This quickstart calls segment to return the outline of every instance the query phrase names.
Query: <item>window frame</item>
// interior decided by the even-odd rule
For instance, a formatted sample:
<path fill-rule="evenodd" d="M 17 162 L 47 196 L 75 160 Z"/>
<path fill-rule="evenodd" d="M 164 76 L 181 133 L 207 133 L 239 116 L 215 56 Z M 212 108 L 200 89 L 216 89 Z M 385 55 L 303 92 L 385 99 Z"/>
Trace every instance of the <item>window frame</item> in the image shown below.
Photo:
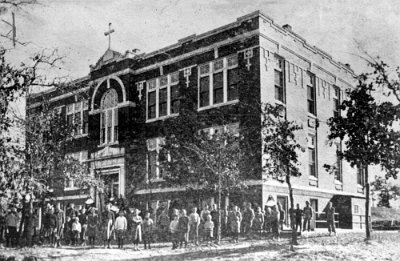
<path fill-rule="evenodd" d="M 80 122 L 79 126 L 80 126 L 78 129 L 74 128 L 73 131 L 72 136 L 84 136 L 88 135 L 88 121 L 84 122 L 84 115 L 85 111 L 88 111 L 88 102 L 87 100 L 84 100 L 77 102 L 66 105 L 66 111 L 65 115 L 66 123 L 69 124 L 75 124 L 76 114 L 80 113 Z M 58 112 L 61 108 L 61 106 L 60 106 L 55 109 L 58 109 L 57 113 L 61 114 L 61 112 Z M 71 121 L 67 118 L 72 117 Z M 79 107 L 77 107 L 78 105 L 79 103 Z"/>
<path fill-rule="evenodd" d="M 318 178 L 317 161 L 317 138 L 315 134 L 308 134 L 308 142 L 307 146 L 308 156 L 308 175 L 309 177 Z M 312 165 L 314 170 L 314 174 L 313 176 L 310 172 L 311 163 Z M 310 152 L 313 153 L 313 159 L 310 158 Z"/>
<path fill-rule="evenodd" d="M 118 143 L 118 124 L 119 126 L 118 119 L 118 94 L 115 89 L 109 89 L 103 95 L 101 99 L 100 112 L 100 146 L 102 146 L 110 144 Z M 114 107 L 104 108 L 103 109 L 103 104 L 105 97 L 107 93 L 112 91 L 113 90 L 115 93 L 116 97 L 116 103 Z M 111 120 L 110 118 L 109 120 L 110 116 L 111 114 Z M 107 124 L 110 123 L 110 126 Z M 104 128 L 104 132 L 103 134 L 103 130 Z"/>
<path fill-rule="evenodd" d="M 336 168 L 334 172 L 334 175 L 335 181 L 342 183 L 343 181 L 343 174 L 342 167 L 343 163 L 341 159 L 340 160 L 338 156 L 337 155 L 336 153 Z M 336 142 L 336 146 L 337 150 L 335 151 L 342 151 L 342 146 L 341 142 L 337 143 Z M 338 177 L 340 178 L 337 178 Z"/>
<path fill-rule="evenodd" d="M 316 92 L 316 79 L 315 75 L 310 72 L 307 72 L 307 75 L 309 79 L 307 82 L 307 105 L 307 112 L 312 115 L 315 116 L 317 116 L 317 111 Z M 312 94 L 312 101 L 310 98 L 309 89 L 311 89 L 313 93 Z M 312 111 L 310 111 L 310 103 L 312 103 Z"/>
<path fill-rule="evenodd" d="M 146 81 L 146 122 L 150 122 L 159 120 L 164 119 L 170 117 L 179 116 L 179 104 L 180 106 L 179 97 L 179 71 L 177 71 L 166 75 L 163 75 Z M 166 104 L 166 115 L 160 115 L 160 90 L 166 90 L 166 101 L 161 104 Z M 150 117 L 149 102 L 149 98 L 151 93 L 155 93 L 155 104 L 152 104 L 152 107 L 155 106 L 155 117 Z M 174 86 L 178 88 L 178 96 L 172 101 L 172 94 L 171 90 Z M 172 104 L 173 101 L 178 103 L 178 112 L 174 112 Z M 168 80 L 164 83 L 161 82 L 161 79 L 165 79 Z"/>
<path fill-rule="evenodd" d="M 276 65 L 274 69 L 274 98 L 277 102 L 285 104 L 286 103 L 285 90 L 285 67 L 284 65 L 285 61 L 283 58 L 276 56 L 275 57 L 276 61 Z M 277 72 L 280 76 L 280 83 L 278 86 L 276 80 L 276 76 Z M 281 101 L 278 97 L 277 99 L 277 88 L 280 89 L 279 96 L 281 93 L 282 97 L 282 99 Z"/>
<path fill-rule="evenodd" d="M 198 111 L 205 110 L 210 108 L 222 106 L 238 102 L 239 100 L 239 91 L 238 87 L 239 79 L 239 75 L 236 84 L 237 93 L 235 99 L 229 99 L 228 95 L 229 87 L 229 82 L 228 75 L 231 70 L 239 70 L 238 61 L 238 54 L 233 54 L 220 58 L 216 59 L 212 61 L 204 63 L 198 66 L 198 100 L 197 105 Z M 222 89 L 222 101 L 215 104 L 215 92 L 214 83 L 215 75 L 220 74 L 218 73 L 222 73 L 222 88 L 218 88 L 218 90 Z M 202 91 L 201 82 L 203 78 L 208 78 L 208 91 Z M 203 103 L 202 94 L 207 92 L 208 96 L 208 102 Z M 208 70 L 202 69 L 208 67 Z"/>
<path fill-rule="evenodd" d="M 341 102 L 341 97 L 340 88 L 336 86 L 334 86 L 333 105 L 333 116 L 336 117 L 340 117 L 341 113 L 341 110 L 339 109 Z"/>

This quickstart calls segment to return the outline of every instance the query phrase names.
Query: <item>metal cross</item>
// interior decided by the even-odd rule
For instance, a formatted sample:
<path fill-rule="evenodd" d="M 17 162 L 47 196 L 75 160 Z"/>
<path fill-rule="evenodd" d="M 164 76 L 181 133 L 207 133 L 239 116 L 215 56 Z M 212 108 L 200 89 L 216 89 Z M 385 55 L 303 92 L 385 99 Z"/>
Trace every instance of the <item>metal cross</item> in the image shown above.
<path fill-rule="evenodd" d="M 111 34 L 115 32 L 115 31 L 116 30 L 112 29 L 111 28 L 112 23 L 109 23 L 109 30 L 103 34 L 106 36 L 108 36 L 109 40 L 109 45 L 108 49 L 110 49 L 111 43 Z"/>

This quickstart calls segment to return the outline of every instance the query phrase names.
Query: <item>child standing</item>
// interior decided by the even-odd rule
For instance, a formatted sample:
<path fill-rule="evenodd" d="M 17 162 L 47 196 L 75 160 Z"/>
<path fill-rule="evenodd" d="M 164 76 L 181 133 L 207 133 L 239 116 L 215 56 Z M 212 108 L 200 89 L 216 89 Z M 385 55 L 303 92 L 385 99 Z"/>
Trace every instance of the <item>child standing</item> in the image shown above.
<path fill-rule="evenodd" d="M 88 219 L 87 222 L 88 226 L 87 229 L 87 233 L 89 240 L 89 246 L 90 244 L 93 248 L 94 247 L 96 235 L 97 233 L 98 220 L 98 216 L 95 213 L 95 211 L 92 207 L 89 211 Z"/>
<path fill-rule="evenodd" d="M 187 246 L 188 242 L 189 224 L 189 217 L 188 217 L 185 209 L 182 209 L 181 211 L 181 215 L 178 220 L 179 234 L 180 247 L 182 248 L 183 242 L 185 242 L 185 249 Z"/>
<path fill-rule="evenodd" d="M 172 250 L 175 250 L 178 246 L 179 226 L 178 228 L 179 221 L 178 223 L 178 217 L 177 215 L 173 215 L 172 218 L 173 218 L 170 224 L 170 228 L 172 244 Z"/>
<path fill-rule="evenodd" d="M 140 212 L 139 209 L 135 209 L 132 217 L 131 224 L 132 235 L 134 247 L 134 250 L 138 251 L 139 250 L 138 247 L 139 243 L 142 239 L 142 234 L 141 229 L 142 219 L 139 215 Z"/>
<path fill-rule="evenodd" d="M 119 216 L 116 218 L 114 226 L 115 227 L 115 231 L 117 238 L 118 244 L 118 248 L 123 248 L 124 236 L 127 229 L 127 221 L 124 215 L 124 211 L 122 210 L 119 211 Z"/>
<path fill-rule="evenodd" d="M 212 243 L 213 239 L 214 226 L 214 222 L 212 220 L 212 216 L 210 215 L 208 215 L 205 224 L 204 222 L 205 239 L 207 243 L 208 244 Z"/>
<path fill-rule="evenodd" d="M 261 207 L 258 207 L 256 211 L 255 216 L 253 223 L 254 231 L 258 232 L 260 238 L 261 238 L 263 225 L 264 221 L 264 213 L 262 213 Z"/>
<path fill-rule="evenodd" d="M 81 230 L 81 224 L 79 222 L 79 218 L 77 217 L 75 217 L 74 222 L 72 224 L 72 243 L 75 247 L 76 246 L 80 236 Z"/>
<path fill-rule="evenodd" d="M 150 244 L 152 240 L 153 226 L 153 221 L 150 217 L 150 213 L 148 212 L 146 212 L 142 225 L 144 247 L 146 250 L 148 245 L 148 249 L 152 249 L 151 248 Z"/>

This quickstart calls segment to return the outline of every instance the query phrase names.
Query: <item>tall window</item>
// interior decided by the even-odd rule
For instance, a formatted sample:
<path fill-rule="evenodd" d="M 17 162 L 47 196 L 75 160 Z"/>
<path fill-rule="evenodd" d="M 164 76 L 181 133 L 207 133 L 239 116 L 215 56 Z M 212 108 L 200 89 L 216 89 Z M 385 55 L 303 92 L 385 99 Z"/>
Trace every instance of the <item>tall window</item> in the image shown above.
<path fill-rule="evenodd" d="M 65 158 L 69 160 L 70 159 L 79 161 L 81 163 L 88 158 L 88 152 L 86 151 L 82 151 L 78 152 L 65 154 Z M 64 183 L 64 188 L 67 190 L 78 189 L 78 187 L 76 183 L 75 185 L 75 181 L 71 173 L 67 172 L 65 176 Z"/>
<path fill-rule="evenodd" d="M 277 68 L 274 69 L 274 75 L 275 95 L 275 99 L 282 102 L 285 102 L 284 97 L 284 60 L 279 58 L 277 58 Z"/>
<path fill-rule="evenodd" d="M 358 165 L 357 168 L 357 184 L 364 187 L 365 183 L 365 167 L 362 165 Z"/>
<path fill-rule="evenodd" d="M 159 157 L 163 156 L 159 153 L 162 145 L 164 143 L 164 139 L 159 137 L 150 139 L 147 140 L 148 156 L 148 172 L 147 170 L 149 180 L 153 180 L 162 179 L 162 175 L 163 171 L 161 167 L 160 166 L 160 161 L 163 160 Z"/>
<path fill-rule="evenodd" d="M 179 107 L 180 103 L 179 98 L 179 76 L 178 72 L 176 72 L 171 74 L 163 76 L 147 81 L 147 120 L 151 120 L 165 117 L 175 115 L 179 112 Z"/>
<path fill-rule="evenodd" d="M 228 57 L 222 58 L 199 66 L 199 108 L 205 108 L 211 106 L 225 103 L 230 101 L 234 101 L 238 99 L 238 84 L 239 80 L 237 55 L 233 55 Z"/>
<path fill-rule="evenodd" d="M 80 101 L 66 106 L 66 116 L 67 124 L 70 126 L 74 126 L 73 131 L 73 135 L 80 135 L 87 134 L 88 130 L 88 101 Z"/>
<path fill-rule="evenodd" d="M 314 135 L 309 135 L 308 138 L 308 146 L 309 170 L 309 176 L 317 177 L 316 164 L 316 139 Z"/>
<path fill-rule="evenodd" d="M 334 117 L 339 117 L 340 115 L 340 108 L 339 110 L 341 98 L 340 95 L 340 90 L 339 88 L 335 86 L 334 88 L 333 105 L 333 111 Z"/>
<path fill-rule="evenodd" d="M 307 96 L 308 112 L 315 115 L 316 115 L 316 100 L 315 81 L 315 77 L 313 74 L 309 73 L 308 74 L 307 92 Z"/>
<path fill-rule="evenodd" d="M 339 158 L 336 153 L 336 168 L 334 173 L 335 177 L 335 180 L 342 182 L 343 181 L 342 176 L 342 162 L 340 158 Z M 342 150 L 341 142 L 336 144 L 337 150 L 339 152 L 343 151 Z"/>
<path fill-rule="evenodd" d="M 118 141 L 118 109 L 117 111 L 118 98 L 117 93 L 115 89 L 109 89 L 103 96 L 101 100 L 101 128 L 100 132 L 101 140 L 101 144 L 105 144 Z"/>

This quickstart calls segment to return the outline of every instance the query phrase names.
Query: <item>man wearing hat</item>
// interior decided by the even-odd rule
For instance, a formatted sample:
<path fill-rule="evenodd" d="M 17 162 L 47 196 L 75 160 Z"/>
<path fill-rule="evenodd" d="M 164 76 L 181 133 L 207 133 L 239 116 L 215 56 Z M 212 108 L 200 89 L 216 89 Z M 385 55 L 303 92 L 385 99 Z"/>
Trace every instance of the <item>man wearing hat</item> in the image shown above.
<path fill-rule="evenodd" d="M 17 227 L 19 223 L 19 218 L 17 214 L 17 211 L 15 207 L 13 207 L 6 217 L 6 224 L 8 233 L 7 242 L 7 248 L 8 246 L 13 247 L 15 247 L 17 242 Z"/>
<path fill-rule="evenodd" d="M 101 229 L 103 237 L 104 243 L 104 247 L 106 247 L 106 241 L 109 249 L 110 248 L 111 234 L 112 234 L 113 226 L 115 221 L 115 217 L 114 213 L 110 210 L 111 205 L 110 204 L 106 204 L 106 208 L 104 212 L 103 210 L 101 221 Z"/>

